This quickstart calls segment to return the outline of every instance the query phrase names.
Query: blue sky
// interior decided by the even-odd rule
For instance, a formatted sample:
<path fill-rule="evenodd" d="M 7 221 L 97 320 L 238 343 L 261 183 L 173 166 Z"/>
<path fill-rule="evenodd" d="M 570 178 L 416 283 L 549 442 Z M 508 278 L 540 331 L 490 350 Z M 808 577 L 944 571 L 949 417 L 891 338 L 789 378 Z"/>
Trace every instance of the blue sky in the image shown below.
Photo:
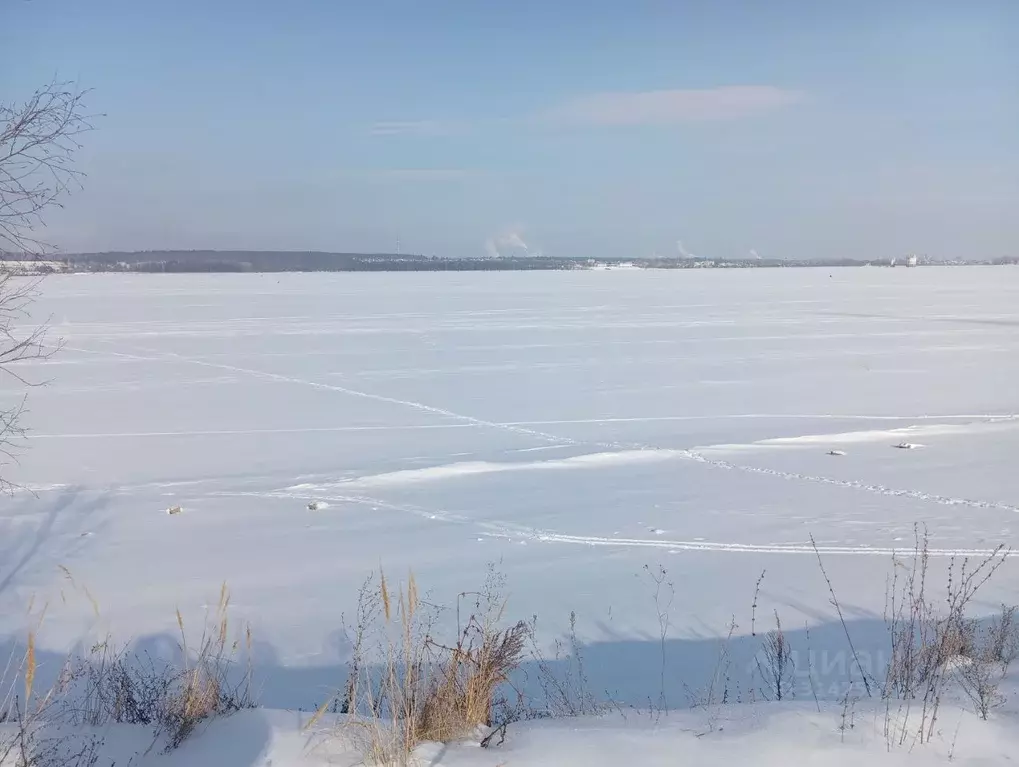
<path fill-rule="evenodd" d="M 5 101 L 58 74 L 93 89 L 89 107 L 104 114 L 81 156 L 87 186 L 50 218 L 46 237 L 64 249 L 231 248 L 394 251 L 464 256 L 523 252 L 523 244 L 548 255 L 637 256 L 689 252 L 707 256 L 864 257 L 915 251 L 950 257 L 985 257 L 1019 253 L 1019 3 L 1014 0 L 860 0 L 850 3 L 780 0 L 617 1 L 535 0 L 274 0 L 0 0 L 0 93 Z"/>

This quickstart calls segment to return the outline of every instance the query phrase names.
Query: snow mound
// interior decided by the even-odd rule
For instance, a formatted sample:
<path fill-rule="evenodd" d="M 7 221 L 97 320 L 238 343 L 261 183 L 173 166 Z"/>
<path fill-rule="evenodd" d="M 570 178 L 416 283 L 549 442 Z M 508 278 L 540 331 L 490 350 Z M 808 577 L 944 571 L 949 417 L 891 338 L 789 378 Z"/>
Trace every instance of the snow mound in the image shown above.
<path fill-rule="evenodd" d="M 565 458 L 540 461 L 514 462 L 472 461 L 444 464 L 418 469 L 409 469 L 364 476 L 323 484 L 302 483 L 285 488 L 289 492 L 301 492 L 341 490 L 356 488 L 377 488 L 456 479 L 473 476 L 507 472 L 597 469 L 616 466 L 661 462 L 678 459 L 689 459 L 690 455 L 688 451 L 668 449 L 648 449 L 644 450 L 629 450 L 588 453 Z"/>

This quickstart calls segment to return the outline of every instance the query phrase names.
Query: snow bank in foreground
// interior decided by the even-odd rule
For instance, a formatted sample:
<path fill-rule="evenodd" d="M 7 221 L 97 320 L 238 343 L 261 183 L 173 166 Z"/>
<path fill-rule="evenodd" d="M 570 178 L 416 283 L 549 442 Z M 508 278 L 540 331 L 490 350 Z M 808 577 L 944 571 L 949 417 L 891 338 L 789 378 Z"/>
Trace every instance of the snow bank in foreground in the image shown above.
<path fill-rule="evenodd" d="M 855 767 L 863 762 L 872 765 L 998 764 L 1010 761 L 1019 750 L 1019 735 L 1012 715 L 984 722 L 968 711 L 946 707 L 940 712 L 939 733 L 930 744 L 889 744 L 884 734 L 885 714 L 882 705 L 861 703 L 849 708 L 796 703 L 770 703 L 671 713 L 656 720 L 645 712 L 630 711 L 597 717 L 524 722 L 511 725 L 503 744 L 482 749 L 478 743 L 424 744 L 415 752 L 415 763 L 432 767 L 488 767 L 522 765 L 533 767 L 650 767 L 683 764 L 705 767 L 814 765 Z M 306 767 L 360 764 L 361 757 L 334 723 L 321 723 L 311 735 L 301 728 L 308 715 L 281 711 L 253 710 L 215 721 L 176 751 L 165 756 L 152 747 L 151 731 L 144 727 L 116 726 L 97 735 L 105 741 L 97 764 L 163 765 L 171 767 Z"/>

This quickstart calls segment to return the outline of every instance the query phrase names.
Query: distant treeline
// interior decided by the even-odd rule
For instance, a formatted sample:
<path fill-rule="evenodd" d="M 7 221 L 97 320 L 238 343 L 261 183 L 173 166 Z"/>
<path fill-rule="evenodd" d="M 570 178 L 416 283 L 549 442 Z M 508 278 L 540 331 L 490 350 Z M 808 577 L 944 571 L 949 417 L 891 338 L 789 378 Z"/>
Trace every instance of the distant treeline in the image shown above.
<path fill-rule="evenodd" d="M 309 251 L 146 251 L 142 252 L 110 252 L 67 255 L 66 260 L 73 269 L 95 271 L 123 271 L 153 273 L 166 272 L 235 272 L 380 271 L 433 271 L 554 270 L 576 268 L 575 261 L 540 257 L 481 259 L 458 259 L 419 255 L 387 254 L 333 253 Z"/>
<path fill-rule="evenodd" d="M 337 253 L 313 251 L 252 251 L 180 250 L 168 251 L 105 252 L 72 254 L 40 264 L 33 272 L 70 270 L 77 271 L 163 273 L 323 272 L 464 271 L 560 270 L 582 269 L 596 266 L 595 260 L 586 258 L 510 257 L 484 258 L 451 258 L 410 254 L 374 253 Z M 895 260 L 887 258 L 867 261 L 849 258 L 792 260 L 774 259 L 713 260 L 709 259 L 639 258 L 626 261 L 634 266 L 659 269 L 830 267 L 891 266 Z M 1002 265 L 1019 263 L 1018 257 L 1002 257 L 991 260 L 942 262 L 923 259 L 919 264 L 987 264 Z M 597 265 L 618 265 L 625 259 L 598 259 Z M 18 261 L 22 269 L 30 262 Z M 9 254 L 0 253 L 0 259 L 9 258 Z"/>

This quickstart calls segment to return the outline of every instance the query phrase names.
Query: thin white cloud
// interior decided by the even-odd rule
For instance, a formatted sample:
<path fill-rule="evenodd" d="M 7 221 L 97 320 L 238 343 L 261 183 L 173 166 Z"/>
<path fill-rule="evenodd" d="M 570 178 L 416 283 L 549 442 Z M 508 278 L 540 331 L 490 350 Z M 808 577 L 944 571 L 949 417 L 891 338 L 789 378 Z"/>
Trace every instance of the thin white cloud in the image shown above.
<path fill-rule="evenodd" d="M 330 181 L 350 180 L 355 181 L 386 182 L 454 182 L 477 177 L 483 175 L 480 170 L 468 168 L 352 168 L 335 170 L 330 175 Z"/>
<path fill-rule="evenodd" d="M 799 101 L 802 97 L 801 93 L 772 86 L 726 86 L 709 89 L 684 89 L 635 92 L 602 92 L 576 98 L 555 107 L 540 115 L 541 120 L 571 124 L 618 126 L 655 125 L 669 125 L 687 122 L 737 119 L 775 110 Z"/>
<path fill-rule="evenodd" d="M 503 119 L 475 121 L 431 119 L 374 122 L 370 128 L 370 134 L 378 136 L 445 136 L 462 134 L 481 127 L 524 125 L 638 126 L 649 125 L 666 126 L 689 122 L 734 120 L 776 110 L 798 102 L 804 97 L 801 92 L 768 85 L 751 85 L 695 89 L 680 89 L 626 92 L 601 92 L 574 98 L 537 113 Z"/>
<path fill-rule="evenodd" d="M 373 123 L 370 129 L 370 134 L 378 136 L 399 136 L 410 135 L 431 136 L 452 135 L 463 131 L 466 126 L 462 123 L 440 120 L 406 120 L 402 121 L 381 121 Z"/>
<path fill-rule="evenodd" d="M 473 171 L 467 169 L 445 168 L 402 168 L 376 171 L 374 176 L 384 179 L 402 181 L 455 181 L 474 175 Z"/>

